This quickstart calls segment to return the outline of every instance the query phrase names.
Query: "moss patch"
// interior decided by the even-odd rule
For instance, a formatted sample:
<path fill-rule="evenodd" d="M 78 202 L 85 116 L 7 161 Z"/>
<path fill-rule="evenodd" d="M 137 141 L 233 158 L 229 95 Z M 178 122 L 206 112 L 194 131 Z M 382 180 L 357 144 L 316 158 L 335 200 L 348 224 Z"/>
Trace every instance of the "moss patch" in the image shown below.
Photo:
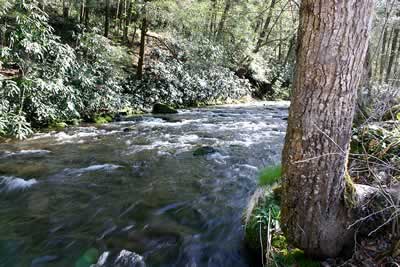
<path fill-rule="evenodd" d="M 258 181 L 260 186 L 268 186 L 272 185 L 276 183 L 281 179 L 282 175 L 282 166 L 280 165 L 276 165 L 274 166 L 269 166 L 265 168 L 260 172 Z"/>

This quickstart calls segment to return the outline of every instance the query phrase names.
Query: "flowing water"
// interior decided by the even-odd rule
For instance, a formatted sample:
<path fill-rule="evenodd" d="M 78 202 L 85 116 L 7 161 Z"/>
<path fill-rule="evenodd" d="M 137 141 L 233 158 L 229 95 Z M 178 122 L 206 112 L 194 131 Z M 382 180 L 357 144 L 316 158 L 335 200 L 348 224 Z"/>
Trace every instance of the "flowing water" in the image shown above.
<path fill-rule="evenodd" d="M 40 133 L 27 140 L 0 144 L 0 267 L 35 266 L 63 267 L 77 266 L 85 251 L 118 251 L 126 249 L 143 255 L 147 266 L 236 266 L 250 266 L 243 244 L 242 214 L 248 198 L 257 186 L 257 173 L 260 168 L 279 162 L 285 131 L 288 104 L 283 102 L 270 102 L 247 105 L 233 105 L 181 111 L 177 114 L 158 116 L 144 115 L 100 126 L 73 127 L 61 132 Z M 200 146 L 207 146 L 207 154 L 193 153 Z"/>

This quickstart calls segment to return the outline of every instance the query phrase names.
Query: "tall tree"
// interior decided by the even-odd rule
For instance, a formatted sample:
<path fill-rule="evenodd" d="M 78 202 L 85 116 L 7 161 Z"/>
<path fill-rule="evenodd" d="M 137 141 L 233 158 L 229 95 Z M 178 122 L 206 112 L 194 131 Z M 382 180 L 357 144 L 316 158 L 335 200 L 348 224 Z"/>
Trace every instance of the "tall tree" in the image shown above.
<path fill-rule="evenodd" d="M 105 18 L 104 35 L 106 37 L 108 37 L 109 33 L 109 28 L 110 22 L 109 24 L 110 20 L 109 21 L 110 17 L 110 0 L 106 0 L 105 5 Z"/>
<path fill-rule="evenodd" d="M 397 25 L 395 25 L 395 29 L 393 31 L 393 37 L 390 51 L 389 55 L 389 59 L 385 78 L 385 82 L 388 83 L 391 76 L 391 74 L 394 61 L 395 62 L 397 46 L 400 32 L 400 27 Z M 400 11 L 397 15 L 397 17 L 400 17 Z"/>
<path fill-rule="evenodd" d="M 269 7 L 267 16 L 265 22 L 261 31 L 255 47 L 253 51 L 253 53 L 257 53 L 260 49 L 261 48 L 263 43 L 267 41 L 266 39 L 266 35 L 270 27 L 271 20 L 272 18 L 273 12 L 276 2 L 276 0 L 271 0 L 270 6 Z"/>
<path fill-rule="evenodd" d="M 142 79 L 143 75 L 143 71 L 145 52 L 145 47 L 147 28 L 147 22 L 146 5 L 146 1 L 143 7 L 142 18 L 141 33 L 140 46 L 138 63 L 137 72 L 137 77 L 138 79 Z"/>
<path fill-rule="evenodd" d="M 128 4 L 127 10 L 127 14 L 125 14 L 125 21 L 123 33 L 123 41 L 126 45 L 127 44 L 129 43 L 128 34 L 129 30 L 129 26 L 131 22 L 132 18 L 132 14 L 133 4 L 131 1 L 128 1 L 127 6 Z"/>
<path fill-rule="evenodd" d="M 283 154 L 283 174 L 284 178 L 282 212 L 282 228 L 289 242 L 302 249 L 310 256 L 319 257 L 336 256 L 352 237 L 352 232 L 348 228 L 348 211 L 344 196 L 350 196 L 347 192 L 352 191 L 350 185 L 346 186 L 347 171 L 346 167 L 357 88 L 362 75 L 368 43 L 369 28 L 372 16 L 373 0 L 303 0 L 300 9 L 300 23 L 298 35 L 297 66 L 294 84 L 292 101 L 289 114 L 288 127 Z"/>
<path fill-rule="evenodd" d="M 85 8 L 86 7 L 84 11 L 85 11 L 84 14 L 84 23 L 86 28 L 90 27 L 89 26 L 90 20 L 90 10 L 89 1 L 91 0 L 86 0 L 86 4 Z"/>
<path fill-rule="evenodd" d="M 63 16 L 66 20 L 68 18 L 69 14 L 70 4 L 68 0 L 64 0 L 62 1 L 63 7 Z"/>
<path fill-rule="evenodd" d="M 388 36 L 388 29 L 385 27 L 382 39 L 381 53 L 380 58 L 380 62 L 379 77 L 378 77 L 381 81 L 383 80 L 383 76 L 385 68 L 386 60 L 386 47 Z"/>
<path fill-rule="evenodd" d="M 221 39 L 222 37 L 223 32 L 225 27 L 225 23 L 227 19 L 228 15 L 229 12 L 232 6 L 232 1 L 234 0 L 226 0 L 224 10 L 218 25 L 217 34 L 217 39 Z"/>

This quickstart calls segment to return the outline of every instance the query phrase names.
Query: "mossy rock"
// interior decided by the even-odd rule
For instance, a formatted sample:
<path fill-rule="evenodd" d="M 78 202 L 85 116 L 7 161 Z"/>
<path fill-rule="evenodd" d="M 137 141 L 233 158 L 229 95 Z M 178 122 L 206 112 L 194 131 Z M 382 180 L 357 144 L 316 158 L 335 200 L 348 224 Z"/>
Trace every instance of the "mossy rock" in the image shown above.
<path fill-rule="evenodd" d="M 175 114 L 179 112 L 175 109 L 165 104 L 157 103 L 155 104 L 154 105 L 152 111 L 153 114 Z"/>
<path fill-rule="evenodd" d="M 54 122 L 50 124 L 49 127 L 51 129 L 57 130 L 61 130 L 67 127 L 68 125 L 67 123 L 63 122 Z"/>
<path fill-rule="evenodd" d="M 81 121 L 82 120 L 77 119 L 73 119 L 66 122 L 68 123 L 66 124 L 74 126 L 79 126 L 79 125 Z"/>
<path fill-rule="evenodd" d="M 100 255 L 98 250 L 94 248 L 91 248 L 84 252 L 84 254 L 76 261 L 75 266 L 76 267 L 89 267 L 96 263 L 97 259 L 99 256 Z"/>
<path fill-rule="evenodd" d="M 93 121 L 97 124 L 103 124 L 108 123 L 113 121 L 113 117 L 110 115 L 98 115 L 94 117 Z"/>
<path fill-rule="evenodd" d="M 202 156 L 210 154 L 215 153 L 218 151 L 212 147 L 208 146 L 202 146 L 204 147 L 200 147 L 196 149 L 193 153 L 194 156 Z"/>

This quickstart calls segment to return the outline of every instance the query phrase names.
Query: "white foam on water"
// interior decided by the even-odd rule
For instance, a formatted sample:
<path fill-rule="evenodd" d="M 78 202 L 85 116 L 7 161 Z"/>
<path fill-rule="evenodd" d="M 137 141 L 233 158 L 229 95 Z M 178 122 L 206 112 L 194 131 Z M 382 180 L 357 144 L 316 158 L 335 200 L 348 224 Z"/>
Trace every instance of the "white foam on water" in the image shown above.
<path fill-rule="evenodd" d="M 29 188 L 35 184 L 37 184 L 37 180 L 35 179 L 25 180 L 22 178 L 11 176 L 0 176 L 0 188 L 1 186 L 0 192 L 3 191 L 9 192 L 16 191 L 21 191 L 25 190 Z"/>
<path fill-rule="evenodd" d="M 152 127 L 180 127 L 180 126 L 189 124 L 194 123 L 199 123 L 204 120 L 202 119 L 188 119 L 180 121 L 173 122 L 169 122 L 164 120 L 160 118 L 153 118 L 146 120 L 139 123 L 141 126 Z"/>
<path fill-rule="evenodd" d="M 259 171 L 259 169 L 255 166 L 248 164 L 237 164 L 238 167 L 242 167 L 253 171 Z"/>
<path fill-rule="evenodd" d="M 209 160 L 213 160 L 217 163 L 222 164 L 226 164 L 225 158 L 226 159 L 230 158 L 230 156 L 226 155 L 222 155 L 221 153 L 217 152 L 215 153 L 213 153 L 206 156 L 206 159 Z"/>
<path fill-rule="evenodd" d="M 38 149 L 40 150 L 22 150 L 14 152 L 6 151 L 4 153 L 0 158 L 4 158 L 16 156 L 31 155 L 42 155 L 47 154 L 52 152 L 47 150 L 42 150 Z"/>
<path fill-rule="evenodd" d="M 82 174 L 87 172 L 104 171 L 111 171 L 123 167 L 119 165 L 109 164 L 100 164 L 98 165 L 92 165 L 84 168 L 72 169 L 65 169 L 64 171 L 69 175 L 82 175 Z"/>
<path fill-rule="evenodd" d="M 190 142 L 189 143 L 198 141 L 200 139 L 198 135 L 192 134 L 188 135 L 185 135 L 178 138 L 178 141 L 181 143 L 186 143 Z"/>
<path fill-rule="evenodd" d="M 95 127 L 79 127 L 76 131 L 70 134 L 63 131 L 59 132 L 53 131 L 49 133 L 44 134 L 40 134 L 40 133 L 35 135 L 29 139 L 27 140 L 32 140 L 50 138 L 54 138 L 57 144 L 79 143 L 83 143 L 83 140 L 79 140 L 83 138 L 84 138 L 110 135 L 121 132 L 123 130 L 111 130 L 99 129 Z"/>

